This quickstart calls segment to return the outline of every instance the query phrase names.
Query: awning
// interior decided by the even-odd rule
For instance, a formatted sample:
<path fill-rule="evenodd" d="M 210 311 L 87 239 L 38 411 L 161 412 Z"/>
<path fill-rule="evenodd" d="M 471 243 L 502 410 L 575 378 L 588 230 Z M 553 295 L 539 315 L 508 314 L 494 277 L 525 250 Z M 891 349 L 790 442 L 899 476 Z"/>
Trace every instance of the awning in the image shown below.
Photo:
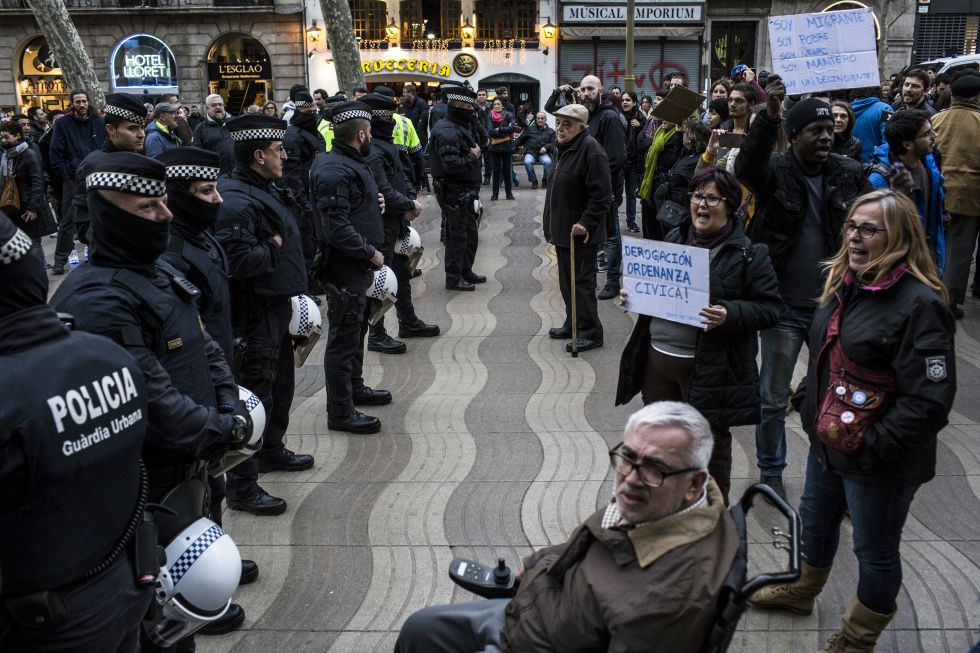
<path fill-rule="evenodd" d="M 561 38 L 570 40 L 589 39 L 596 37 L 607 37 L 625 39 L 626 35 L 626 27 L 614 26 L 574 25 L 565 24 L 561 28 Z M 678 26 L 638 26 L 634 28 L 634 38 L 662 37 L 694 37 L 701 36 L 704 32 L 704 25 L 682 25 Z"/>

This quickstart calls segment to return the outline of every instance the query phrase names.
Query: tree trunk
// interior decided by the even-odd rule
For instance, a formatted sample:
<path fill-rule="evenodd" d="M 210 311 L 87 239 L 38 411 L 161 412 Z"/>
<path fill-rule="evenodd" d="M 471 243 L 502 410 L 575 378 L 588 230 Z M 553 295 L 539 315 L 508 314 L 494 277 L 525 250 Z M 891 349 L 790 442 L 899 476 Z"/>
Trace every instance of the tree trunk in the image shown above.
<path fill-rule="evenodd" d="M 64 0 L 27 0 L 34 12 L 34 16 L 58 65 L 62 71 L 65 83 L 72 89 L 83 89 L 89 93 L 91 103 L 96 106 L 104 106 L 104 94 L 92 64 L 74 24 L 69 14 Z"/>
<path fill-rule="evenodd" d="M 354 31 L 352 17 L 348 0 L 320 0 L 320 4 L 326 26 L 327 34 L 338 81 L 339 89 L 345 92 L 349 97 L 353 98 L 353 88 L 364 84 L 364 79 L 361 64 L 360 54 Z"/>

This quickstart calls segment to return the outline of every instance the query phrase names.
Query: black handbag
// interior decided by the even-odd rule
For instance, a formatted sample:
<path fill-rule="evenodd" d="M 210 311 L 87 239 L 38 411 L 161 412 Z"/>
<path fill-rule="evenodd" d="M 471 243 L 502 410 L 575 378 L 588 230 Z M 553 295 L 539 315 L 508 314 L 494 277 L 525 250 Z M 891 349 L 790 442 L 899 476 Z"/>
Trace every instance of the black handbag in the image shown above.
<path fill-rule="evenodd" d="M 657 212 L 656 217 L 657 221 L 667 227 L 674 228 L 678 226 L 684 219 L 687 216 L 688 210 L 679 204 L 671 200 L 665 200 Z"/>

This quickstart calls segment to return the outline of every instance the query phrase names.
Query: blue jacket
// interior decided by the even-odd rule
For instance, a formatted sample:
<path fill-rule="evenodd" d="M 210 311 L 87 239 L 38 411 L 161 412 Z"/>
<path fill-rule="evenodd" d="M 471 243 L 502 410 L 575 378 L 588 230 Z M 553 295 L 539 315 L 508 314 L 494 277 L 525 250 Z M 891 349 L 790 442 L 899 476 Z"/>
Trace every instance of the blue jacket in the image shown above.
<path fill-rule="evenodd" d="M 178 136 L 172 131 L 165 131 L 156 121 L 152 121 L 145 129 L 145 134 L 144 151 L 145 155 L 152 158 L 167 150 L 179 147 L 183 144 Z"/>
<path fill-rule="evenodd" d="M 891 106 L 878 98 L 861 98 L 850 102 L 856 118 L 852 134 L 860 140 L 862 145 L 862 164 L 869 164 L 874 149 L 885 143 L 884 134 L 885 121 L 882 120 L 882 112 L 886 111 L 890 113 L 894 112 Z"/>
<path fill-rule="evenodd" d="M 49 159 L 52 168 L 61 180 L 74 180 L 77 167 L 88 154 L 101 148 L 106 138 L 103 119 L 96 116 L 84 121 L 77 119 L 73 110 L 55 123 L 52 132 Z"/>
<path fill-rule="evenodd" d="M 928 154 L 921 160 L 929 174 L 929 202 L 926 201 L 926 194 L 921 190 L 915 191 L 913 198 L 919 213 L 923 229 L 927 237 L 929 247 L 940 275 L 944 269 L 945 257 L 944 196 L 944 185 L 945 178 L 940 171 L 932 154 Z M 884 175 L 892 166 L 889 150 L 889 145 L 885 143 L 874 150 L 871 159 L 871 170 L 868 180 L 877 188 L 889 188 L 889 183 Z"/>

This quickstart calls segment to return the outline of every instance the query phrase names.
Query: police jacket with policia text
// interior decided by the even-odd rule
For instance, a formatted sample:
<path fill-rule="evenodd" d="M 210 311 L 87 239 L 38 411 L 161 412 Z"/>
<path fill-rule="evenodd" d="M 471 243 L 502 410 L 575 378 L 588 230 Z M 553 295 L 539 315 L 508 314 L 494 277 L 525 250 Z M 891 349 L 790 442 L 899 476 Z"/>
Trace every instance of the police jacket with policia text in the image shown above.
<path fill-rule="evenodd" d="M 773 153 L 781 122 L 772 120 L 764 111 L 757 115 L 743 141 L 735 165 L 735 176 L 755 195 L 756 209 L 748 234 L 752 241 L 768 245 L 774 268 L 781 282 L 787 258 L 793 250 L 806 219 L 810 194 L 800 165 L 791 151 Z M 865 176 L 861 165 L 852 159 L 831 153 L 823 166 L 824 204 L 820 212 L 823 222 L 826 248 L 824 255 L 828 259 L 838 250 L 842 241 L 842 228 L 852 199 L 874 190 Z"/>
<path fill-rule="evenodd" d="M 378 188 L 371 170 L 358 151 L 344 143 L 334 142 L 332 150 L 324 156 L 316 159 L 311 170 L 311 189 L 315 202 L 316 219 L 320 220 L 329 251 L 327 255 L 331 267 L 348 263 L 355 269 L 367 270 L 368 262 L 384 241 L 384 230 L 378 198 Z"/>
<path fill-rule="evenodd" d="M 80 331 L 69 332 L 51 307 L 43 304 L 11 313 L 0 321 L 0 429 L 0 558 L 3 564 L 2 595 L 15 596 L 61 587 L 79 579 L 103 561 L 121 538 L 137 506 L 140 483 L 139 461 L 150 414 L 147 404 L 147 390 L 140 367 L 131 355 L 109 339 Z"/>
<path fill-rule="evenodd" d="M 237 166 L 231 175 L 219 177 L 218 188 L 223 200 L 215 227 L 215 235 L 228 257 L 230 273 L 233 279 L 232 293 L 239 289 L 249 294 L 268 299 L 288 298 L 306 292 L 308 280 L 299 229 L 294 215 L 288 207 L 292 201 L 290 193 L 265 180 L 254 171 Z M 281 235 L 281 246 L 273 239 L 276 234 Z"/>
<path fill-rule="evenodd" d="M 886 279 L 875 287 L 848 282 L 829 303 L 816 309 L 809 336 L 810 351 L 807 375 L 793 399 L 811 443 L 811 451 L 825 467 L 859 483 L 887 486 L 912 485 L 926 482 L 935 477 L 937 434 L 946 425 L 956 392 L 956 377 L 954 341 L 955 321 L 950 311 L 939 295 L 906 271 Z M 814 433 L 817 413 L 830 382 L 829 353 L 819 357 L 831 317 L 839 302 L 843 302 L 840 342 L 846 356 L 859 365 L 872 369 L 893 371 L 898 383 L 894 398 L 864 436 L 864 448 L 853 455 L 824 446 Z"/>
<path fill-rule="evenodd" d="M 170 481 L 157 479 L 178 473 L 179 468 L 224 451 L 228 447 L 233 415 L 219 413 L 217 407 L 224 404 L 234 405 L 238 399 L 238 389 L 221 348 L 204 329 L 193 298 L 181 289 L 182 275 L 162 259 L 155 264 L 142 267 L 111 267 L 86 263 L 75 270 L 57 289 L 50 302 L 56 310 L 74 315 L 76 329 L 108 337 L 124 347 L 138 362 L 146 382 L 149 411 L 149 424 L 143 449 L 151 486 L 165 485 Z"/>
<path fill-rule="evenodd" d="M 757 332 L 773 327 L 779 322 L 782 306 L 777 280 L 765 245 L 752 243 L 744 234 L 740 225 L 736 225 L 730 236 L 713 250 L 710 257 L 709 304 L 719 304 L 727 309 L 726 323 L 707 331 L 699 330 L 694 357 L 694 368 L 688 387 L 688 401 L 703 414 L 711 425 L 728 426 L 758 424 L 761 417 L 760 381 L 756 359 L 758 351 Z M 650 316 L 640 315 L 621 357 L 616 405 L 626 404 L 642 389 L 648 353 L 651 349 Z M 689 217 L 667 235 L 665 241 L 679 244 L 687 242 L 691 221 Z"/>
<path fill-rule="evenodd" d="M 550 170 L 543 217 L 543 227 L 545 240 L 559 247 L 570 247 L 570 234 L 573 224 L 580 223 L 588 230 L 588 238 L 585 244 L 592 246 L 600 245 L 607 237 L 606 223 L 612 191 L 608 159 L 602 146 L 584 130 L 570 142 L 564 145 L 559 145 L 557 157 Z"/>
<path fill-rule="evenodd" d="M 473 111 L 452 107 L 453 111 L 449 111 L 447 118 L 440 121 L 433 130 L 429 140 L 430 165 L 433 178 L 447 184 L 477 190 L 482 185 L 482 163 L 480 157 L 473 154 L 471 149 L 479 144 L 480 135 L 476 133 L 474 124 L 470 116 Z"/>

